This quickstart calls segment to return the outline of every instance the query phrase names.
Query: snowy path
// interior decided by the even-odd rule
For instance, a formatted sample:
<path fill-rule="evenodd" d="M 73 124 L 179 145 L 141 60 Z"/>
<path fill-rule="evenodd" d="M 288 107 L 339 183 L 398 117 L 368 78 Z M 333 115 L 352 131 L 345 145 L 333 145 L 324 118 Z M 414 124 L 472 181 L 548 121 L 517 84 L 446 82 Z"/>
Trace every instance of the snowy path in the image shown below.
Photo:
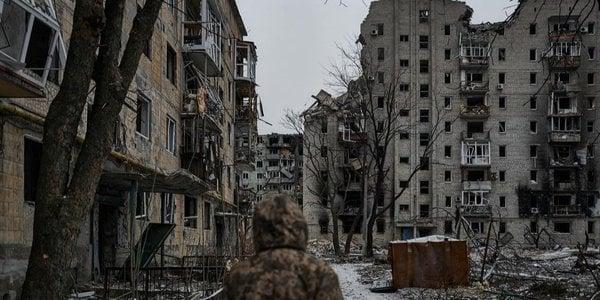
<path fill-rule="evenodd" d="M 377 300 L 381 299 L 385 300 L 390 299 L 398 299 L 392 294 L 379 294 L 373 293 L 369 290 L 369 286 L 364 285 L 360 283 L 360 277 L 356 270 L 368 265 L 366 264 L 332 264 L 331 266 L 337 274 L 343 294 L 345 299 L 372 299 Z"/>

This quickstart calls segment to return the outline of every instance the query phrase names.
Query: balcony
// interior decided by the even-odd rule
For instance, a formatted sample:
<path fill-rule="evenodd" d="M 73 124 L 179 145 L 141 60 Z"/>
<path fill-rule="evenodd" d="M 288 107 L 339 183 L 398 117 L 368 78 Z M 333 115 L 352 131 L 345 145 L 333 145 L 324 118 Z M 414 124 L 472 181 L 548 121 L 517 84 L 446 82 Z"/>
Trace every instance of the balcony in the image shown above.
<path fill-rule="evenodd" d="M 571 192 L 576 191 L 576 184 L 573 182 L 555 182 L 554 185 L 554 189 L 555 191 L 564 192 Z"/>
<path fill-rule="evenodd" d="M 183 52 L 187 53 L 195 65 L 205 74 L 210 77 L 222 76 L 222 54 L 221 50 L 222 46 L 221 33 L 222 29 L 221 20 L 216 12 L 217 10 L 212 1 L 206 0 L 185 0 L 186 12 L 183 22 Z"/>
<path fill-rule="evenodd" d="M 350 143 L 366 143 L 368 140 L 368 134 L 365 132 L 355 132 L 351 130 L 344 130 L 340 132 L 338 132 L 338 140 L 339 142 Z"/>
<path fill-rule="evenodd" d="M 236 123 L 244 122 L 245 123 L 253 123 L 257 121 L 258 117 L 258 107 L 256 102 L 256 98 L 242 98 L 241 100 L 239 97 L 236 105 L 235 118 Z"/>
<path fill-rule="evenodd" d="M 491 191 L 492 187 L 492 185 L 491 181 L 463 181 L 463 189 L 464 193 L 468 191 Z"/>
<path fill-rule="evenodd" d="M 236 87 L 238 96 L 252 97 L 254 93 L 254 89 L 256 85 L 256 61 L 257 63 L 256 47 L 253 42 L 245 41 L 238 41 L 236 45 L 236 66 L 235 73 Z"/>
<path fill-rule="evenodd" d="M 560 41 L 552 42 L 551 47 L 549 52 L 545 54 L 551 69 L 575 69 L 581 66 L 581 43 L 578 41 L 569 40 L 571 41 Z"/>
<path fill-rule="evenodd" d="M 462 216 L 467 217 L 477 217 L 484 218 L 491 217 L 492 215 L 492 209 L 491 205 L 464 205 L 462 206 L 461 207 L 461 212 Z"/>
<path fill-rule="evenodd" d="M 461 108 L 460 114 L 461 118 L 466 119 L 485 119 L 489 118 L 490 114 L 490 108 L 488 105 L 484 105 L 470 106 L 462 105 Z"/>
<path fill-rule="evenodd" d="M 564 94 L 577 93 L 582 92 L 583 89 L 579 83 L 566 83 L 562 82 L 558 81 L 560 82 L 554 82 L 551 87 L 552 92 L 555 94 Z"/>
<path fill-rule="evenodd" d="M 490 140 L 490 133 L 489 131 L 481 132 L 472 132 L 465 131 L 461 132 L 461 140 L 467 142 L 479 141 L 480 142 L 489 142 Z"/>
<path fill-rule="evenodd" d="M 488 203 L 489 190 L 474 189 L 476 190 L 466 190 L 462 192 L 461 204 L 460 207 L 461 211 L 464 216 L 479 217 L 484 217 L 491 216 L 492 212 L 492 208 Z"/>
<path fill-rule="evenodd" d="M 570 97 L 566 95 L 562 95 L 555 93 L 553 93 L 550 98 L 549 105 L 548 110 L 549 108 L 548 114 L 549 116 L 566 117 L 574 117 L 581 116 L 582 112 L 578 108 L 578 97 L 574 96 Z"/>
<path fill-rule="evenodd" d="M 476 141 L 474 142 L 462 142 L 461 165 L 464 167 L 489 167 L 491 163 L 490 148 L 490 143 L 481 143 Z"/>
<path fill-rule="evenodd" d="M 581 207 L 581 205 L 553 205 L 551 208 L 552 215 L 555 217 L 574 217 L 581 216 L 583 215 L 583 211 Z"/>
<path fill-rule="evenodd" d="M 462 94 L 471 95 L 478 95 L 485 94 L 489 92 L 489 82 L 471 82 L 463 81 L 460 85 L 460 91 Z"/>
<path fill-rule="evenodd" d="M 460 68 L 463 69 L 468 70 L 473 69 L 478 70 L 487 69 L 489 66 L 489 61 L 488 57 L 480 56 L 482 57 L 460 57 Z"/>
<path fill-rule="evenodd" d="M 580 131 L 552 131 L 549 135 L 549 142 L 554 143 L 580 143 L 581 141 L 581 135 Z"/>
<path fill-rule="evenodd" d="M 44 89 L 48 80 L 58 85 L 59 81 L 59 74 L 64 65 L 63 61 L 66 55 L 61 49 L 62 40 L 59 35 L 60 29 L 52 4 L 44 0 L 34 1 L 13 0 L 4 3 L 0 6 L 2 29 L 3 34 L 0 35 L 0 81 L 0 97 L 33 98 L 45 96 Z"/>

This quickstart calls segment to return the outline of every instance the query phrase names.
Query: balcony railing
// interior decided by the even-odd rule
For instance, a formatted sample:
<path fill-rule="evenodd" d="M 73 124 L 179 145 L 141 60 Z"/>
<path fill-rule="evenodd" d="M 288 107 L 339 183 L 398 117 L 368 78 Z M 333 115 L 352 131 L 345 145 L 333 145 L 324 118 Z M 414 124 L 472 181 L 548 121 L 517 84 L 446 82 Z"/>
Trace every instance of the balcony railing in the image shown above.
<path fill-rule="evenodd" d="M 489 61 L 488 57 L 470 57 L 462 56 L 464 57 L 460 57 L 460 67 L 464 69 L 487 69 L 489 66 Z"/>
<path fill-rule="evenodd" d="M 466 94 L 484 94 L 488 92 L 489 90 L 489 82 L 467 82 L 465 81 L 460 83 L 460 92 Z"/>
<path fill-rule="evenodd" d="M 487 105 L 468 106 L 464 105 L 466 106 L 461 106 L 460 116 L 463 118 L 468 119 L 484 119 L 489 118 L 490 114 L 490 107 Z"/>
<path fill-rule="evenodd" d="M 489 131 L 481 132 L 472 132 L 465 131 L 461 132 L 461 139 L 464 141 L 489 141 L 490 139 L 490 133 Z"/>
<path fill-rule="evenodd" d="M 343 142 L 359 143 L 363 143 L 367 141 L 368 139 L 368 134 L 365 132 L 356 132 L 349 130 L 345 130 L 338 133 L 338 141 Z"/>
<path fill-rule="evenodd" d="M 462 211 L 461 214 L 466 217 L 488 217 L 492 216 L 492 206 L 487 204 L 483 204 L 485 205 L 462 205 L 461 207 Z"/>
<path fill-rule="evenodd" d="M 468 191 L 489 191 L 493 188 L 492 187 L 491 181 L 463 181 L 463 189 L 465 192 Z"/>
<path fill-rule="evenodd" d="M 558 82 L 554 82 L 551 87 L 551 88 L 553 92 L 558 94 L 573 93 L 577 93 L 582 91 L 582 86 L 578 83 L 570 83 Z"/>
<path fill-rule="evenodd" d="M 582 210 L 581 205 L 554 205 L 551 210 L 553 215 L 556 216 L 577 216 L 582 215 L 583 211 Z"/>
<path fill-rule="evenodd" d="M 580 143 L 581 141 L 581 135 L 580 131 L 552 131 L 549 135 L 549 141 L 555 143 Z"/>

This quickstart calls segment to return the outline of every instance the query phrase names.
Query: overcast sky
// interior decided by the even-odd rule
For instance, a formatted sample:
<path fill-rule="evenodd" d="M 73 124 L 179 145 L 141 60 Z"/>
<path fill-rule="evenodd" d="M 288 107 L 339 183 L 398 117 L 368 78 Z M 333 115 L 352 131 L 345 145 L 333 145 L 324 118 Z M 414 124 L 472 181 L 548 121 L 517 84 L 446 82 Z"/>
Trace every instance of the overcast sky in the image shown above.
<path fill-rule="evenodd" d="M 339 52 L 336 47 L 337 44 L 344 44 L 358 35 L 360 26 L 368 11 L 362 0 L 344 0 L 348 7 L 338 6 L 339 0 L 329 0 L 328 4 L 324 6 L 324 0 L 238 0 L 238 5 L 249 33 L 248 39 L 254 41 L 258 48 L 257 80 L 259 85 L 258 92 L 262 100 L 265 113 L 264 119 L 274 125 L 270 126 L 259 120 L 259 130 L 261 134 L 276 132 L 289 132 L 280 124 L 284 109 L 305 110 L 312 102 L 311 95 L 315 95 L 320 89 L 326 89 L 325 83 L 327 79 L 324 69 L 339 57 Z M 473 23 L 504 20 L 515 8 L 517 0 L 465 0 L 474 10 Z"/>

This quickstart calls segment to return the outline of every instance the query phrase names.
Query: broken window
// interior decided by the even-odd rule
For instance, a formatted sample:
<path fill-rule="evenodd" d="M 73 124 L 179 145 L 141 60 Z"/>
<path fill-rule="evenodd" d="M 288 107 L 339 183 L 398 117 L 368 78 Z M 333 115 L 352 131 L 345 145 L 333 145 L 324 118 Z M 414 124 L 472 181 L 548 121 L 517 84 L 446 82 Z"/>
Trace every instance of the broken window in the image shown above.
<path fill-rule="evenodd" d="M 531 23 L 529 27 L 529 31 L 530 35 L 535 35 L 537 32 L 537 24 L 535 23 Z"/>
<path fill-rule="evenodd" d="M 482 122 L 468 122 L 467 125 L 467 133 L 471 134 L 476 133 L 483 133 L 484 131 L 484 123 Z"/>
<path fill-rule="evenodd" d="M 381 233 L 379 234 L 385 233 L 385 220 L 383 219 L 377 219 L 376 223 L 377 229 L 377 233 Z"/>
<path fill-rule="evenodd" d="M 445 84 L 450 84 L 452 80 L 452 73 L 445 73 L 444 76 L 444 80 Z"/>
<path fill-rule="evenodd" d="M 499 222 L 499 233 L 502 234 L 506 233 L 506 222 Z"/>
<path fill-rule="evenodd" d="M 428 98 L 429 96 L 429 85 L 427 84 L 421 84 L 420 87 L 420 97 L 423 98 Z"/>
<path fill-rule="evenodd" d="M 380 23 L 376 25 L 377 29 L 375 30 L 377 30 L 377 34 L 379 35 L 383 35 L 384 33 L 384 24 L 382 23 Z"/>
<path fill-rule="evenodd" d="M 537 183 L 538 179 L 537 173 L 538 174 L 537 170 L 530 170 L 530 181 L 533 183 Z"/>
<path fill-rule="evenodd" d="M 536 134 L 537 132 L 537 122 L 535 121 L 530 121 L 530 131 L 532 134 Z"/>
<path fill-rule="evenodd" d="M 508 146 L 504 145 L 499 145 L 499 157 L 504 158 L 506 157 L 506 147 Z"/>
<path fill-rule="evenodd" d="M 595 73 L 591 72 L 593 73 L 588 73 L 587 76 L 587 81 L 588 85 L 593 85 L 595 82 Z"/>
<path fill-rule="evenodd" d="M 428 205 L 420 205 L 419 208 L 419 216 L 422 218 L 426 218 L 430 217 L 430 206 Z"/>
<path fill-rule="evenodd" d="M 383 72 L 377 72 L 377 80 L 379 84 L 383 84 L 385 81 L 385 73 Z"/>
<path fill-rule="evenodd" d="M 0 34 L 0 56 L 4 56 L 2 60 L 18 70 L 25 69 L 23 75 L 32 79 L 41 85 L 45 84 L 48 76 L 52 76 L 53 82 L 58 82 L 58 71 L 61 67 L 64 54 L 57 52 L 59 39 L 58 32 L 59 26 L 51 6 L 45 1 L 16 1 L 7 1 L 0 6 L 1 15 L 0 24 L 2 24 L 2 34 Z"/>
<path fill-rule="evenodd" d="M 587 25 L 587 33 L 590 34 L 594 34 L 595 32 L 595 23 L 593 22 L 589 22 Z"/>
<path fill-rule="evenodd" d="M 445 60 L 451 60 L 451 49 L 445 49 L 444 54 Z"/>
<path fill-rule="evenodd" d="M 162 193 L 161 196 L 161 222 L 165 224 L 174 224 L 175 222 L 175 206 L 174 195 L 169 193 Z"/>
<path fill-rule="evenodd" d="M 587 121 L 587 132 L 591 132 L 590 133 L 594 131 L 594 121 Z"/>
<path fill-rule="evenodd" d="M 471 222 L 471 228 L 474 234 L 480 234 L 484 233 L 484 223 L 482 222 Z"/>
<path fill-rule="evenodd" d="M 444 178 L 445 182 L 452 182 L 452 172 L 450 170 L 446 170 L 444 173 Z"/>
<path fill-rule="evenodd" d="M 421 157 L 420 158 L 420 170 L 426 171 L 430 169 L 430 162 L 429 157 L 425 156 Z"/>
<path fill-rule="evenodd" d="M 466 79 L 468 83 L 482 83 L 483 81 L 484 76 L 483 73 L 478 73 L 468 72 L 470 73 L 466 73 Z"/>
<path fill-rule="evenodd" d="M 406 109 L 403 109 L 399 110 L 399 116 L 402 117 L 408 117 L 410 113 L 410 111 Z"/>
<path fill-rule="evenodd" d="M 428 10 L 420 10 L 419 13 L 419 22 L 421 23 L 425 23 L 429 22 L 430 11 Z"/>
<path fill-rule="evenodd" d="M 529 103 L 530 105 L 530 109 L 535 110 L 537 109 L 537 98 L 536 96 L 532 96 L 530 99 Z"/>
<path fill-rule="evenodd" d="M 329 232 L 329 217 L 322 217 L 324 218 L 319 218 L 320 235 L 321 234 L 328 234 Z"/>
<path fill-rule="evenodd" d="M 554 225 L 554 232 L 559 233 L 571 233 L 571 224 L 568 222 L 555 222 Z"/>
<path fill-rule="evenodd" d="M 421 35 L 420 37 L 419 35 L 419 45 L 420 49 L 428 49 L 429 47 L 429 36 L 425 35 Z"/>
<path fill-rule="evenodd" d="M 451 133 L 452 129 L 452 122 L 448 121 L 446 121 L 444 125 L 444 129 L 446 133 Z"/>
<path fill-rule="evenodd" d="M 174 49 L 168 44 L 167 43 L 166 64 L 166 76 L 169 81 L 174 85 L 178 85 L 176 84 L 177 62 L 177 55 Z"/>
<path fill-rule="evenodd" d="M 407 35 L 400 35 L 399 39 L 401 43 L 402 42 L 408 42 L 409 40 L 409 36 Z"/>
<path fill-rule="evenodd" d="M 39 173 L 41 160 L 42 148 L 42 143 L 33 140 L 28 138 L 24 138 L 24 179 L 23 177 L 24 185 L 24 201 L 33 203 L 35 200 L 37 189 L 37 184 L 39 177 Z"/>
<path fill-rule="evenodd" d="M 499 171 L 499 181 L 501 182 L 505 182 L 506 178 L 506 171 Z"/>
<path fill-rule="evenodd" d="M 445 206 L 448 207 L 452 207 L 452 197 L 450 196 L 446 196 L 445 199 Z"/>
<path fill-rule="evenodd" d="M 530 57 L 529 56 L 530 61 L 536 61 L 537 59 L 537 49 L 530 49 L 530 53 L 529 55 Z"/>
<path fill-rule="evenodd" d="M 327 119 L 326 121 L 326 119 L 322 119 L 321 122 L 321 133 L 327 133 L 328 129 Z"/>
<path fill-rule="evenodd" d="M 531 221 L 530 224 L 530 232 L 535 233 L 539 232 L 538 231 L 538 225 L 537 221 Z"/>
<path fill-rule="evenodd" d="M 421 123 L 428 123 L 430 118 L 430 114 L 429 109 L 421 109 L 419 112 L 419 119 Z"/>
<path fill-rule="evenodd" d="M 377 48 L 377 60 L 379 61 L 383 61 L 385 58 L 385 49 L 383 48 Z"/>
<path fill-rule="evenodd" d="M 321 146 L 320 150 L 321 156 L 321 157 L 326 158 L 328 155 L 328 147 L 326 146 Z"/>
<path fill-rule="evenodd" d="M 444 221 L 444 234 L 452 234 L 453 232 L 453 222 L 451 221 Z"/>
<path fill-rule="evenodd" d="M 505 61 L 506 59 L 506 49 L 504 48 L 500 48 L 498 52 L 498 57 L 499 61 Z"/>
<path fill-rule="evenodd" d="M 537 73 L 533 72 L 530 73 L 530 78 L 529 80 L 530 84 L 535 84 L 537 81 Z"/>
<path fill-rule="evenodd" d="M 150 138 L 151 128 L 151 107 L 150 100 L 146 97 L 140 93 L 138 96 L 137 101 L 136 124 L 136 132 L 146 138 Z"/>
<path fill-rule="evenodd" d="M 506 207 L 506 197 L 504 196 L 499 196 L 499 206 L 502 207 Z"/>
<path fill-rule="evenodd" d="M 501 121 L 500 123 L 499 121 L 499 128 L 498 126 L 499 133 L 506 133 L 506 123 L 505 121 Z"/>
<path fill-rule="evenodd" d="M 587 232 L 589 233 L 593 233 L 591 234 L 595 233 L 595 222 L 593 221 L 588 221 L 587 224 Z"/>
<path fill-rule="evenodd" d="M 148 206 L 150 199 L 150 194 L 145 192 L 139 192 L 137 193 L 136 202 L 135 213 L 136 218 L 140 219 L 147 218 L 148 216 Z"/>
<path fill-rule="evenodd" d="M 399 183 L 399 187 L 402 188 L 408 188 L 409 184 L 409 182 L 407 181 L 401 180 Z"/>
<path fill-rule="evenodd" d="M 409 60 L 405 59 L 401 59 L 399 62 L 400 67 L 404 67 L 405 68 L 409 67 Z"/>
<path fill-rule="evenodd" d="M 444 156 L 447 158 L 451 158 L 452 156 L 452 146 L 448 145 L 447 144 L 444 148 Z"/>
<path fill-rule="evenodd" d="M 588 59 L 590 60 L 594 60 L 595 58 L 595 47 L 588 47 Z"/>
<path fill-rule="evenodd" d="M 444 28 L 444 33 L 447 37 L 448 36 L 451 34 L 451 26 L 449 25 L 445 25 Z"/>
<path fill-rule="evenodd" d="M 430 137 L 429 133 L 420 133 L 420 146 L 427 146 L 429 145 Z"/>
<path fill-rule="evenodd" d="M 485 106 L 485 98 L 483 97 L 469 97 L 466 99 L 467 107 L 478 107 Z"/>
<path fill-rule="evenodd" d="M 462 197 L 463 195 L 462 204 L 465 206 L 484 206 L 488 204 L 488 202 L 487 198 L 489 194 L 489 192 L 485 191 L 464 191 Z"/>
<path fill-rule="evenodd" d="M 501 109 L 505 109 L 506 107 L 506 97 L 504 96 L 500 96 L 498 99 L 498 107 Z"/>
<path fill-rule="evenodd" d="M 420 181 L 420 194 L 424 195 L 428 195 L 429 193 L 429 181 Z"/>
<path fill-rule="evenodd" d="M 427 60 L 420 60 L 420 73 L 428 73 L 429 71 L 429 61 Z"/>
<path fill-rule="evenodd" d="M 404 164 L 409 164 L 410 158 L 408 157 L 400 157 L 399 159 L 399 163 Z"/>
<path fill-rule="evenodd" d="M 166 148 L 170 153 L 175 154 L 176 148 L 176 143 L 177 129 L 175 120 L 170 117 L 167 117 L 167 135 Z"/>
<path fill-rule="evenodd" d="M 211 203 L 209 202 L 204 202 L 203 217 L 203 229 L 206 230 L 210 230 L 211 228 L 211 218 L 212 214 L 211 209 Z"/>
<path fill-rule="evenodd" d="M 380 96 L 381 97 L 377 97 L 377 107 L 381 109 L 381 108 L 385 108 L 384 107 L 385 98 Z"/>
<path fill-rule="evenodd" d="M 197 199 L 193 197 L 185 196 L 184 203 L 184 226 L 186 227 L 193 228 L 197 228 L 197 220 L 198 216 L 197 211 Z"/>
<path fill-rule="evenodd" d="M 408 92 L 410 90 L 410 86 L 409 84 L 401 83 L 398 87 L 399 91 L 404 92 Z"/>
<path fill-rule="evenodd" d="M 447 109 L 451 109 L 452 97 L 450 97 L 446 96 L 448 97 L 444 97 L 444 108 Z"/>
<path fill-rule="evenodd" d="M 506 73 L 499 73 L 499 78 L 498 83 L 501 84 L 505 84 L 506 82 Z"/>

